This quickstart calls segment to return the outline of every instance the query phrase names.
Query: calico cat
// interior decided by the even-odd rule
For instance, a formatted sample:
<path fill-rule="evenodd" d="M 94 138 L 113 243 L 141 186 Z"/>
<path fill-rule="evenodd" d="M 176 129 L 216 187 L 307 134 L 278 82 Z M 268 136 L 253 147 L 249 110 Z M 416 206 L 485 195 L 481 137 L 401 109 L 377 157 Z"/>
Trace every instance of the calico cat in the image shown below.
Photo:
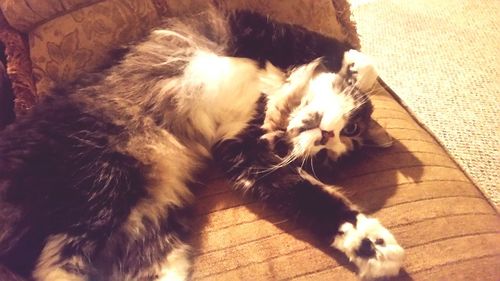
<path fill-rule="evenodd" d="M 390 137 L 370 117 L 373 109 L 369 99 L 369 92 L 378 75 L 366 58 L 346 44 L 294 25 L 274 22 L 268 18 L 248 11 L 221 13 L 212 9 L 193 17 L 170 19 L 141 42 L 131 45 L 115 64 L 103 70 L 85 75 L 69 85 L 57 88 L 26 116 L 21 116 L 0 135 L 0 262 L 14 271 L 28 275 L 35 280 L 185 280 L 190 278 L 189 213 L 186 209 L 195 199 L 189 186 L 209 163 L 217 164 L 236 189 L 256 197 L 303 225 L 341 251 L 357 266 L 361 277 L 372 278 L 397 275 L 402 264 L 404 252 L 389 231 L 376 220 L 363 215 L 348 200 L 301 168 L 303 161 L 322 155 L 334 160 L 363 145 L 390 146 Z"/>

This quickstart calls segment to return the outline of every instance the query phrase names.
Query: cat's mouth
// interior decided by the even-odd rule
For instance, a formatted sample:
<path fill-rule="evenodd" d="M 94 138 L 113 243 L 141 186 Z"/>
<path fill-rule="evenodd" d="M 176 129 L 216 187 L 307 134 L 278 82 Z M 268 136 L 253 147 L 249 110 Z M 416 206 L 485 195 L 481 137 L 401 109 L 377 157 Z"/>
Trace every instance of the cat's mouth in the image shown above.
<path fill-rule="evenodd" d="M 326 145 L 330 139 L 332 139 L 335 135 L 334 131 L 320 130 L 321 132 L 321 138 L 315 142 L 315 145 Z"/>

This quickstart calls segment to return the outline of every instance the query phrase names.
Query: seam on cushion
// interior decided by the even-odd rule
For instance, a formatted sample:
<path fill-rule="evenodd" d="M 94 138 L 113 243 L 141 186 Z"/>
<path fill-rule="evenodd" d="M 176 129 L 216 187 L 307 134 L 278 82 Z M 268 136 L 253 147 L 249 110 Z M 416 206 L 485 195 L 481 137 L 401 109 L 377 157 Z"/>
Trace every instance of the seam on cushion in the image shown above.
<path fill-rule="evenodd" d="M 261 201 L 255 200 L 248 202 L 240 202 L 242 203 L 237 205 L 221 208 L 222 209 L 212 210 L 208 212 L 202 213 L 199 214 L 200 217 L 223 211 L 231 209 L 231 208 L 244 207 L 251 205 L 256 204 Z"/>
<path fill-rule="evenodd" d="M 229 225 L 216 228 L 215 228 L 212 230 L 208 231 L 205 229 L 203 229 L 196 234 L 200 234 L 213 232 L 230 228 L 234 226 L 239 226 L 241 225 L 253 223 L 261 220 L 265 220 L 269 218 L 277 217 L 277 215 L 275 214 L 267 214 L 269 215 L 259 216 L 254 219 L 237 223 Z M 244 207 L 247 205 L 242 205 L 238 207 Z M 216 213 L 218 212 L 213 212 Z M 204 216 L 199 216 L 202 217 Z"/>
<path fill-rule="evenodd" d="M 429 154 L 437 156 L 441 156 L 446 157 L 447 155 L 445 154 L 437 153 L 433 151 L 418 151 L 414 150 L 412 151 L 396 151 L 388 153 L 385 153 L 384 156 L 390 155 L 407 154 L 413 154 L 418 153 L 425 154 Z"/>
<path fill-rule="evenodd" d="M 297 278 L 306 276 L 318 273 L 325 272 L 325 271 L 334 269 L 342 266 L 344 265 L 339 263 L 341 262 L 337 262 L 337 264 L 333 266 L 329 265 L 323 268 L 316 270 L 292 276 L 287 278 L 279 279 L 279 281 L 289 280 L 293 280 Z"/>
<path fill-rule="evenodd" d="M 404 130 L 408 130 L 420 132 L 425 132 L 420 128 L 415 128 L 399 127 L 386 127 L 386 129 Z"/>
<path fill-rule="evenodd" d="M 265 263 L 279 258 L 288 256 L 297 253 L 303 252 L 311 248 L 307 247 L 306 247 L 305 248 L 292 251 L 283 255 L 280 255 L 276 257 L 270 257 L 257 262 L 251 262 L 245 265 L 241 265 L 236 267 L 232 269 L 217 273 L 213 273 L 208 275 L 203 276 L 203 278 L 205 278 L 219 275 L 222 273 L 229 272 L 237 270 L 241 268 L 246 268 L 253 265 L 257 265 Z M 339 267 L 342 265 L 337 263 L 337 265 L 331 268 Z M 295 277 L 288 277 L 290 278 L 279 279 L 282 280 L 286 280 Z M 307 274 L 312 272 L 307 272 L 303 274 Z"/>
<path fill-rule="evenodd" d="M 382 110 L 385 111 L 390 111 L 399 113 L 404 114 L 408 114 L 407 112 L 399 110 L 399 109 L 390 108 L 380 107 L 375 106 L 375 109 L 378 111 Z"/>
<path fill-rule="evenodd" d="M 420 220 L 416 220 L 406 223 L 402 223 L 390 225 L 387 226 L 387 228 L 392 229 L 398 228 L 415 224 L 431 220 L 445 218 L 458 216 L 471 215 L 479 216 L 481 215 L 498 216 L 494 213 L 476 212 L 467 212 L 469 213 L 449 214 L 422 219 Z"/>
<path fill-rule="evenodd" d="M 32 26 L 26 32 L 28 33 L 40 26 L 54 19 L 71 13 L 77 10 L 91 6 L 95 4 L 98 4 L 103 2 L 110 1 L 111 0 L 89 0 L 89 2 L 79 4 L 74 6 L 71 9 L 63 11 L 56 13 L 49 18 L 47 18 L 41 17 L 44 18 L 44 19 L 36 23 Z"/>
<path fill-rule="evenodd" d="M 450 182 L 465 183 L 474 186 L 473 184 L 468 181 L 459 180 L 451 179 L 441 179 L 437 180 L 436 179 L 432 180 L 426 180 L 416 181 L 397 183 L 399 184 L 393 185 L 394 184 L 382 186 L 376 188 L 372 188 L 368 190 L 364 190 L 363 192 L 366 193 L 370 193 L 375 192 L 379 190 L 388 188 L 393 187 L 398 187 L 398 189 L 410 188 L 408 187 L 403 187 L 406 185 L 419 184 L 437 182 Z"/>
<path fill-rule="evenodd" d="M 440 147 L 440 145 L 438 143 L 426 141 L 424 140 L 414 139 L 409 138 L 405 139 L 401 139 L 401 140 L 411 142 L 421 142 L 425 143 L 430 144 L 436 147 Z"/>
<path fill-rule="evenodd" d="M 377 79 L 378 82 L 387 93 L 394 98 L 395 101 L 405 109 L 413 120 L 431 136 L 448 155 L 457 166 L 462 172 L 475 186 L 478 191 L 482 194 L 485 199 L 492 207 L 498 215 L 500 212 L 500 205 L 498 208 L 491 200 L 483 191 L 476 182 L 457 161 L 451 156 L 450 152 L 436 136 L 429 128 L 418 119 L 414 113 L 406 103 L 382 80 L 379 76 Z"/>
<path fill-rule="evenodd" d="M 386 119 L 393 120 L 398 120 L 405 121 L 409 123 L 407 118 L 391 116 L 380 116 L 375 119 L 377 120 L 388 120 Z"/>
<path fill-rule="evenodd" d="M 450 217 L 470 216 L 483 216 L 497 217 L 496 214 L 488 213 L 462 213 L 464 214 L 460 214 L 444 215 L 425 219 L 402 224 L 396 224 L 391 226 L 387 226 L 390 227 L 392 231 L 393 230 L 408 226 L 410 226 L 414 224 L 425 222 L 430 220 L 439 219 L 444 219 Z"/>
<path fill-rule="evenodd" d="M 440 144 L 432 141 L 422 139 L 410 138 L 400 138 L 396 140 L 412 141 L 415 141 L 427 143 L 437 145 L 435 146 L 440 146 L 438 145 Z"/>
<path fill-rule="evenodd" d="M 245 245 L 261 241 L 262 240 L 270 239 L 270 238 L 284 234 L 289 234 L 297 231 L 298 230 L 306 230 L 303 228 L 301 228 L 297 226 L 293 227 L 293 228 L 286 231 L 280 231 L 276 233 L 260 237 L 256 239 L 249 240 L 242 243 L 240 243 L 233 245 L 219 248 L 200 253 L 200 254 L 196 256 L 198 257 L 212 253 L 229 249 L 239 247 L 237 246 Z"/>
<path fill-rule="evenodd" d="M 36 15 L 42 19 L 44 20 L 45 18 L 32 8 L 30 4 L 29 4 L 27 0 L 23 0 L 26 6 L 27 7 Z"/>
<path fill-rule="evenodd" d="M 433 240 L 427 241 L 427 242 L 404 247 L 405 249 L 406 250 L 422 246 L 428 245 L 434 243 L 458 238 L 474 236 L 478 235 L 491 234 L 498 234 L 498 231 L 478 231 L 480 232 L 476 232 L 464 234 L 454 235 L 447 237 L 438 238 Z"/>
<path fill-rule="evenodd" d="M 476 257 L 473 257 L 445 263 L 443 264 L 436 265 L 429 268 L 417 270 L 409 273 L 414 273 L 412 274 L 423 272 L 432 270 L 438 268 L 443 267 L 449 265 L 458 264 L 464 262 L 470 261 L 478 259 L 482 259 L 487 258 L 496 257 L 500 256 L 500 254 L 489 254 L 480 256 Z"/>
<path fill-rule="evenodd" d="M 252 223 L 261 220 L 274 217 L 277 214 L 267 214 L 263 216 L 258 216 L 254 219 L 249 220 L 236 223 L 220 227 L 215 227 L 212 231 L 208 231 L 205 229 L 200 230 L 198 233 L 207 233 L 224 229 L 249 223 Z M 200 215 L 198 218 L 207 217 L 210 215 L 224 211 L 229 209 L 224 209 L 226 210 L 217 210 L 209 214 Z M 236 207 L 245 207 L 259 203 L 259 201 L 258 201 L 247 204 L 242 204 Z"/>
<path fill-rule="evenodd" d="M 377 211 L 393 207 L 395 207 L 408 204 L 410 203 L 427 201 L 430 200 L 440 199 L 451 198 L 468 198 L 483 199 L 479 196 L 475 196 L 471 195 L 472 196 L 460 195 L 453 195 L 449 196 L 437 196 L 425 198 L 415 199 L 408 201 L 404 201 L 392 204 L 393 205 L 384 205 L 384 207 L 380 209 L 377 210 Z"/>
<path fill-rule="evenodd" d="M 280 232 L 265 236 L 238 244 L 226 247 L 219 248 L 202 253 L 196 256 L 197 258 L 206 255 L 213 253 L 224 251 L 229 249 L 238 247 L 242 245 L 246 245 L 261 241 L 270 239 L 274 237 L 286 234 L 303 231 L 305 230 L 304 228 L 296 227 L 286 231 L 280 231 Z M 253 264 L 257 264 L 291 254 L 303 251 L 308 249 L 309 247 L 305 246 L 305 247 L 290 252 L 284 255 L 280 255 L 275 257 L 270 257 L 263 261 L 254 262 L 244 265 L 239 266 L 241 267 L 246 267 Z M 213 275 L 222 273 L 221 271 L 216 273 L 212 273 L 208 275 L 200 276 L 201 277 L 208 277 Z M 338 263 L 334 268 L 339 266 Z M 238 269 L 239 268 L 234 268 L 230 270 Z M 327 268 L 317 270 L 320 271 Z"/>
<path fill-rule="evenodd" d="M 337 181 L 345 180 L 354 179 L 368 175 L 374 174 L 382 172 L 394 171 L 398 171 L 401 169 L 413 168 L 426 167 L 434 167 L 445 168 L 455 170 L 461 170 L 457 168 L 459 167 L 455 167 L 443 165 L 433 165 L 428 164 L 424 165 L 414 165 L 400 166 L 396 168 L 389 168 L 372 171 L 361 173 L 350 175 L 346 177 L 340 177 L 335 180 L 339 180 Z"/>
<path fill-rule="evenodd" d="M 483 198 L 476 196 L 468 196 L 460 195 L 456 195 L 454 196 L 440 196 L 427 198 L 423 198 L 404 202 L 396 203 L 390 206 L 385 206 L 377 210 L 377 211 L 386 209 L 403 205 L 411 204 L 411 203 L 427 201 L 434 200 L 442 199 L 455 198 L 459 198 L 478 199 L 483 199 Z"/>

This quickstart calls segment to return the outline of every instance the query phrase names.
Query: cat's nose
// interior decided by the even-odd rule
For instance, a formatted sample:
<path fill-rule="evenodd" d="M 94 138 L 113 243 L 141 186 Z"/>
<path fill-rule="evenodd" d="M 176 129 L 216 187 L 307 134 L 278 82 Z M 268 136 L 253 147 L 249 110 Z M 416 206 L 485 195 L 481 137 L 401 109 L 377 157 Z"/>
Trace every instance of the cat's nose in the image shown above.
<path fill-rule="evenodd" d="M 334 137 L 335 135 L 333 131 L 329 131 L 321 130 L 321 138 L 320 143 L 321 145 L 325 145 L 328 141 L 329 139 Z"/>

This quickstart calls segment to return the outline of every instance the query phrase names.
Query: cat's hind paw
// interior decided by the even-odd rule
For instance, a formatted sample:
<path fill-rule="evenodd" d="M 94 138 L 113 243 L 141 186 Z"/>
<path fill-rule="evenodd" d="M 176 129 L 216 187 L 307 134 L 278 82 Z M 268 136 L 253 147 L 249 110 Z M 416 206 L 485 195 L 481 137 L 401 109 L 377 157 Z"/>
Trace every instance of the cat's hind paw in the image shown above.
<path fill-rule="evenodd" d="M 339 233 L 334 239 L 333 246 L 344 252 L 347 256 L 358 268 L 360 277 L 365 280 L 398 275 L 403 263 L 404 255 L 404 250 L 397 242 L 394 237 L 386 228 L 382 226 L 378 220 L 372 218 L 368 218 L 362 214 L 359 214 L 355 225 L 349 222 L 343 223 L 339 229 Z"/>
<path fill-rule="evenodd" d="M 374 64 L 371 58 L 364 54 L 356 50 L 352 49 L 344 53 L 344 58 L 343 65 L 347 67 L 348 76 L 353 77 L 355 81 L 356 86 L 362 90 L 367 91 L 371 90 L 376 81 L 378 75 L 375 69 Z"/>

